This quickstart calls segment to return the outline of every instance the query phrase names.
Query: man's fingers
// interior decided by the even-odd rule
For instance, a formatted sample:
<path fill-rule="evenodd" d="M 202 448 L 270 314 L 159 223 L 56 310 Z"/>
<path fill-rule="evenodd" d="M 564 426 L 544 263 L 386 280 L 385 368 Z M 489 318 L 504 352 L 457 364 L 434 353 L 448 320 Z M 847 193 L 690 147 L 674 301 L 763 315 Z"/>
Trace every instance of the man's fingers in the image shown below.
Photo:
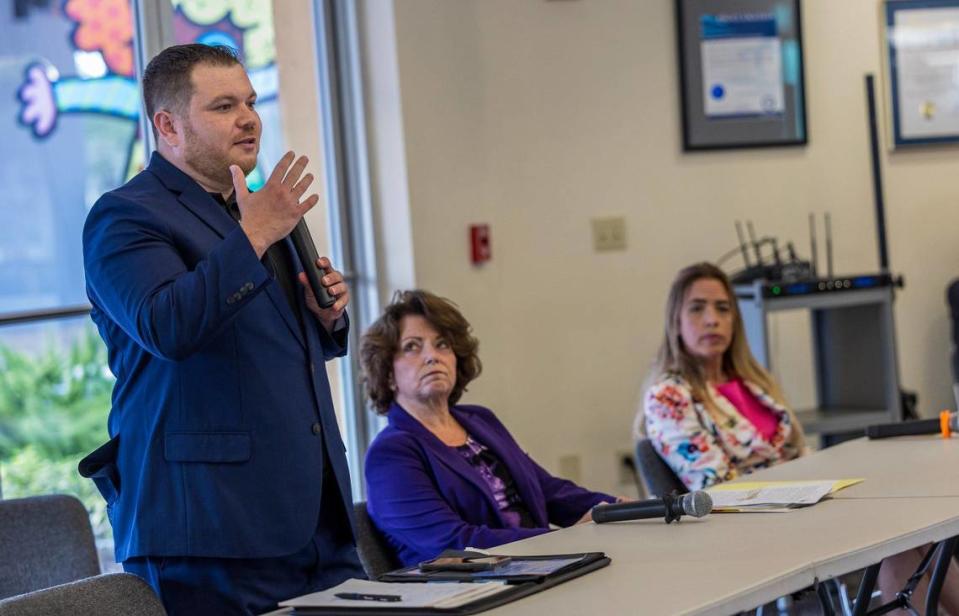
<path fill-rule="evenodd" d="M 323 265 L 318 265 L 320 269 L 324 270 L 325 274 L 323 278 L 323 282 L 327 286 L 335 284 L 343 280 L 342 274 L 338 271 L 332 268 L 329 262 L 325 257 L 317 260 L 318 263 L 326 263 Z"/>
<path fill-rule="evenodd" d="M 332 307 L 332 308 L 339 316 L 346 307 L 348 303 L 349 299 L 348 295 L 343 295 L 338 298 Z"/>
<path fill-rule="evenodd" d="M 310 173 L 308 173 L 299 180 L 293 188 L 292 191 L 293 196 L 298 200 L 303 195 L 314 180 L 314 176 Z"/>
<path fill-rule="evenodd" d="M 341 282 L 330 285 L 324 285 L 330 295 L 338 298 L 344 294 L 348 291 L 348 286 L 344 283 Z"/>
<path fill-rule="evenodd" d="M 289 188 L 294 190 L 294 186 L 306 167 L 309 161 L 308 157 L 304 156 L 300 156 L 288 171 L 283 179 L 283 184 Z"/>
<path fill-rule="evenodd" d="M 332 266 L 330 260 L 326 257 L 319 257 L 317 260 L 317 265 L 319 268 L 329 272 Z"/>
<path fill-rule="evenodd" d="M 319 195 L 315 194 L 315 193 L 299 204 L 300 212 L 300 217 L 301 217 L 318 203 L 319 199 Z"/>
<path fill-rule="evenodd" d="M 288 151 L 280 160 L 274 168 L 267 181 L 267 183 L 281 183 L 287 172 L 295 157 L 295 153 L 292 151 Z"/>
<path fill-rule="evenodd" d="M 232 177 L 234 189 L 238 202 L 241 197 L 245 197 L 249 194 L 244 174 L 240 168 L 236 165 L 231 165 L 229 169 Z"/>

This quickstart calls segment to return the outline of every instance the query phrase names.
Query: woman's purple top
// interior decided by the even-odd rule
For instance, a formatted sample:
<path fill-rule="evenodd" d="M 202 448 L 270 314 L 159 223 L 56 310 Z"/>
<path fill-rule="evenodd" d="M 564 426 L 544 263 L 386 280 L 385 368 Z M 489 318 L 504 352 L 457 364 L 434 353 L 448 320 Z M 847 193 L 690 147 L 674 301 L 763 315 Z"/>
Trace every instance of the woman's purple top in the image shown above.
<path fill-rule="evenodd" d="M 467 435 L 466 443 L 455 448 L 479 474 L 489 487 L 493 495 L 500 513 L 508 527 L 517 528 L 535 528 L 536 526 L 516 489 L 515 483 L 509 472 L 498 457 L 482 444 Z"/>
<path fill-rule="evenodd" d="M 532 528 L 513 526 L 506 511 L 502 510 L 492 488 L 455 447 L 449 447 L 394 402 L 388 413 L 389 425 L 379 433 L 367 452 L 365 470 L 368 494 L 367 509 L 372 519 L 405 564 L 414 564 L 434 557 L 445 549 L 462 549 L 468 546 L 488 548 L 548 532 L 551 524 L 569 526 L 576 523 L 591 507 L 602 502 L 616 502 L 612 496 L 587 490 L 569 481 L 551 475 L 528 456 L 490 410 L 479 406 L 465 405 L 450 407 L 451 414 L 473 439 L 495 454 L 515 484 L 515 488 L 532 521 Z"/>

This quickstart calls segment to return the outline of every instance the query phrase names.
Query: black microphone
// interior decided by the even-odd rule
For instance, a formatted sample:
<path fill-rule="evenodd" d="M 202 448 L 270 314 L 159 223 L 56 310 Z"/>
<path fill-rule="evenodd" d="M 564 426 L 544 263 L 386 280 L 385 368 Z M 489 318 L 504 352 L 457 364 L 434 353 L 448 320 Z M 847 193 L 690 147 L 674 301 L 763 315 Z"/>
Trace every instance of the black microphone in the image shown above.
<path fill-rule="evenodd" d="M 659 498 L 622 503 L 597 505 L 592 510 L 592 520 L 597 523 L 602 523 L 655 518 L 663 517 L 667 523 L 679 520 L 683 514 L 695 517 L 702 517 L 708 514 L 712 509 L 712 500 L 709 494 L 703 491 L 695 491 L 691 493 L 680 495 L 670 494 Z"/>
<path fill-rule="evenodd" d="M 316 265 L 318 257 L 315 246 L 305 220 L 301 218 L 291 233 L 290 237 L 294 245 L 295 250 L 304 268 L 307 278 L 318 304 L 322 308 L 329 308 L 335 303 L 335 299 L 322 284 L 321 279 L 326 273 Z"/>
<path fill-rule="evenodd" d="M 938 418 L 872 425 L 866 427 L 865 434 L 870 439 L 877 439 L 901 436 L 936 434 L 941 434 L 945 437 L 949 437 L 951 433 L 959 431 L 959 421 L 956 414 L 948 411 L 943 411 Z"/>

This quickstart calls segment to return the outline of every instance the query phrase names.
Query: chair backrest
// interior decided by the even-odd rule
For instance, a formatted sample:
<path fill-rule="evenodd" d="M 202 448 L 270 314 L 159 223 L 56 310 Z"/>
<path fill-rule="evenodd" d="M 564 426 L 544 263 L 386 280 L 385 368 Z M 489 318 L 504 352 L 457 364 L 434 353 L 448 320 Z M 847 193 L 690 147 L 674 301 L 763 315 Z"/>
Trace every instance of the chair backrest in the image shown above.
<path fill-rule="evenodd" d="M 636 448 L 636 457 L 638 469 L 643 480 L 646 493 L 650 496 L 662 496 L 675 491 L 680 494 L 687 493 L 688 489 L 659 455 L 648 438 L 642 438 L 637 441 Z"/>
<path fill-rule="evenodd" d="M 18 499 L 0 500 L 0 599 L 70 582 L 99 574 L 100 570 L 93 534 L 87 511 L 76 497 L 65 495 L 46 495 Z"/>
<path fill-rule="evenodd" d="M 379 530 L 375 526 L 368 513 L 365 500 L 353 504 L 354 510 L 357 549 L 360 560 L 368 577 L 373 581 L 384 573 L 400 568 L 402 564 Z"/>
<path fill-rule="evenodd" d="M 149 585 L 139 577 L 125 573 L 115 573 L 96 576 L 9 598 L 0 601 L 0 616 L 167 616 L 164 607 Z"/>
<path fill-rule="evenodd" d="M 958 404 L 959 404 L 959 279 L 951 281 L 947 289 L 947 300 L 949 307 L 950 314 L 951 346 L 951 362 L 954 393 Z"/>

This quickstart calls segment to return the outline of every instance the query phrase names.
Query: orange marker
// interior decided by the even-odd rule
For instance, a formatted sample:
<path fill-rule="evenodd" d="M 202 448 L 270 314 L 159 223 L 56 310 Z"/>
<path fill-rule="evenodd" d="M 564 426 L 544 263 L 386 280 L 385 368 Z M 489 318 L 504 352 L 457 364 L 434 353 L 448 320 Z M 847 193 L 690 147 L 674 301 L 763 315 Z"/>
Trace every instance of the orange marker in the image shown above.
<path fill-rule="evenodd" d="M 952 433 L 952 413 L 948 410 L 942 410 L 939 415 L 941 432 L 943 438 L 946 439 L 950 438 Z"/>

